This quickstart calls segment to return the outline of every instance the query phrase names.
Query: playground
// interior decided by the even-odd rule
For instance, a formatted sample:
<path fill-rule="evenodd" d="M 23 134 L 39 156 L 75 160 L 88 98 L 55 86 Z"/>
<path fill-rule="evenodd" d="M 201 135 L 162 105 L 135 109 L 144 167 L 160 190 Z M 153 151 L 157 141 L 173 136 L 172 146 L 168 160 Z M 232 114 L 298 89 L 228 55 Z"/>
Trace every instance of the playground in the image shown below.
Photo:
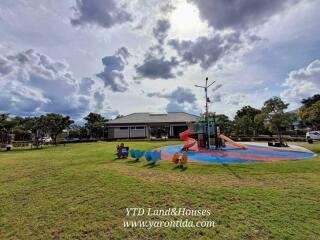
<path fill-rule="evenodd" d="M 188 152 L 189 161 L 205 162 L 210 163 L 229 163 L 255 161 L 255 162 L 264 161 L 295 160 L 305 158 L 309 158 L 315 156 L 313 152 L 308 150 L 304 148 L 295 146 L 284 149 L 277 149 L 270 147 L 262 145 L 258 143 L 255 144 L 251 143 L 246 144 L 246 149 L 235 148 L 230 144 L 227 143 L 225 148 L 218 150 L 207 150 L 204 148 L 197 151 L 193 151 Z M 184 146 L 180 144 L 180 145 L 167 146 L 160 148 L 161 154 L 162 159 L 168 160 L 172 159 L 173 155 L 180 150 Z"/>
<path fill-rule="evenodd" d="M 213 163 L 224 163 L 262 161 L 272 161 L 295 160 L 314 157 L 315 153 L 307 149 L 300 146 L 290 145 L 283 147 L 268 146 L 273 144 L 254 142 L 242 143 L 233 141 L 233 140 L 223 134 L 219 126 L 219 121 L 216 120 L 214 114 L 209 113 L 208 116 L 203 115 L 196 123 L 189 124 L 189 128 L 185 131 L 180 133 L 180 138 L 184 140 L 184 144 L 165 146 L 156 150 L 161 151 L 161 159 L 168 160 L 172 160 L 175 156 L 179 156 L 183 153 L 187 154 L 187 158 L 191 161 Z"/>

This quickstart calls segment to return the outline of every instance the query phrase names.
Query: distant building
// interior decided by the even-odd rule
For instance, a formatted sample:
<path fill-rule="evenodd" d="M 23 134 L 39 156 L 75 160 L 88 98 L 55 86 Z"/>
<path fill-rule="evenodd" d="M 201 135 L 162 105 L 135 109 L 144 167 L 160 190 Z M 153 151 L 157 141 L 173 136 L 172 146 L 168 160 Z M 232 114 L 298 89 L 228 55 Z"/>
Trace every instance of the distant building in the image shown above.
<path fill-rule="evenodd" d="M 144 113 L 135 113 L 124 116 L 107 122 L 108 134 L 108 139 L 133 138 L 179 138 L 179 133 L 187 129 L 188 125 L 186 124 L 196 122 L 199 116 L 197 116 L 183 112 L 170 112 L 162 114 Z"/>

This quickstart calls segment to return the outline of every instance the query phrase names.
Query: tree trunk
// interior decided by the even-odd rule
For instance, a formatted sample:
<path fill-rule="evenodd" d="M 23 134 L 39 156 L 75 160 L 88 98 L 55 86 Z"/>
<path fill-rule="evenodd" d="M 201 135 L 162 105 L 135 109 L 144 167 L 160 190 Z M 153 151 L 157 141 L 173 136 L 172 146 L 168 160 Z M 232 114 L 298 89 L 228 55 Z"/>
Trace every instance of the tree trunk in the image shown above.
<path fill-rule="evenodd" d="M 277 133 L 280 144 L 282 147 L 283 143 L 281 131 L 278 127 L 277 129 Z"/>
<path fill-rule="evenodd" d="M 57 135 L 53 135 L 52 137 L 54 145 L 57 146 Z"/>

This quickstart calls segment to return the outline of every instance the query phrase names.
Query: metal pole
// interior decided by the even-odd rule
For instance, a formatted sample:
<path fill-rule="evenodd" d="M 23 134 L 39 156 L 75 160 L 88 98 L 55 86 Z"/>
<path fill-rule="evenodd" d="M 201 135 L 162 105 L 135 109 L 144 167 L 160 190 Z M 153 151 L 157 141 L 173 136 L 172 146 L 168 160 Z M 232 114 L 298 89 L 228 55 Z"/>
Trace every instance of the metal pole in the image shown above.
<path fill-rule="evenodd" d="M 206 106 L 206 119 L 205 117 L 207 127 L 206 130 L 206 148 L 209 149 L 210 147 L 210 135 L 209 126 L 208 109 L 208 98 L 207 94 L 208 84 L 208 77 L 206 77 L 205 94 L 206 104 L 205 108 Z"/>
<path fill-rule="evenodd" d="M 213 81 L 208 87 L 208 77 L 206 77 L 206 82 L 205 86 L 203 86 L 195 85 L 195 87 L 203 88 L 205 91 L 206 104 L 205 107 L 206 108 L 205 113 L 205 122 L 206 128 L 205 132 L 206 148 L 209 149 L 210 147 L 210 135 L 209 126 L 208 109 L 208 96 L 207 91 L 209 87 L 215 83 L 215 81 Z"/>

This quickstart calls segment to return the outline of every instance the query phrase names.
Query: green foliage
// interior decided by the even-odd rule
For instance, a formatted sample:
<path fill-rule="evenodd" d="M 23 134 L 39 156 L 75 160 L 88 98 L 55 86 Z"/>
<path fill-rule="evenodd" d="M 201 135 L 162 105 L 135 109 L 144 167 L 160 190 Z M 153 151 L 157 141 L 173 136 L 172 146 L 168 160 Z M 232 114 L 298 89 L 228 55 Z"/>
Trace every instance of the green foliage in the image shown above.
<path fill-rule="evenodd" d="M 315 103 L 319 101 L 320 101 L 320 94 L 317 94 L 309 98 L 305 99 L 304 98 L 301 102 L 304 106 L 309 107 Z"/>
<path fill-rule="evenodd" d="M 264 104 L 261 110 L 262 110 L 262 112 L 269 114 L 277 113 L 278 112 L 282 112 L 289 107 L 289 103 L 287 103 L 283 102 L 281 98 L 277 97 L 274 97 L 264 102 Z"/>
<path fill-rule="evenodd" d="M 303 124 L 309 127 L 316 129 L 320 129 L 320 95 L 318 94 L 319 95 L 314 95 L 313 97 L 306 99 L 305 99 L 301 102 L 304 104 L 299 110 L 299 115 L 303 122 Z"/>
<path fill-rule="evenodd" d="M 69 116 L 64 116 L 60 114 L 53 113 L 49 113 L 45 115 L 41 115 L 39 119 L 37 121 L 37 126 L 45 132 L 49 134 L 51 137 L 54 143 L 56 144 L 57 137 L 62 131 L 70 126 L 73 122 L 70 118 Z"/>
<path fill-rule="evenodd" d="M 223 114 L 219 114 L 215 116 L 216 118 L 216 122 L 219 126 L 221 130 L 224 134 L 230 134 L 230 133 L 232 130 L 232 123 L 229 118 L 229 117 Z"/>
<path fill-rule="evenodd" d="M 9 114 L 7 113 L 4 113 L 0 114 L 0 130 L 7 131 L 8 131 L 12 128 L 14 124 L 9 117 Z"/>
<path fill-rule="evenodd" d="M 103 137 L 105 133 L 106 123 L 108 120 L 104 118 L 104 117 L 97 113 L 93 113 L 91 112 L 84 118 L 87 122 L 85 125 L 85 126 L 89 131 L 90 137 L 97 138 L 101 138 Z"/>
<path fill-rule="evenodd" d="M 263 118 L 265 126 L 272 132 L 275 132 L 278 136 L 280 143 L 282 143 L 283 142 L 282 137 L 282 132 L 291 125 L 295 118 L 295 114 L 283 111 L 289 106 L 289 104 L 284 102 L 279 97 L 275 97 L 266 101 L 263 106 L 261 112 L 257 118 L 261 121 Z"/>
<path fill-rule="evenodd" d="M 250 134 L 250 135 L 254 135 L 260 130 L 262 125 L 259 122 L 255 122 L 255 117 L 262 112 L 261 111 L 250 106 L 244 106 L 244 107 L 237 111 L 234 121 L 235 127 L 237 128 L 238 132 L 245 135 Z"/>
<path fill-rule="evenodd" d="M 121 118 L 125 115 L 118 114 L 115 119 Z"/>

